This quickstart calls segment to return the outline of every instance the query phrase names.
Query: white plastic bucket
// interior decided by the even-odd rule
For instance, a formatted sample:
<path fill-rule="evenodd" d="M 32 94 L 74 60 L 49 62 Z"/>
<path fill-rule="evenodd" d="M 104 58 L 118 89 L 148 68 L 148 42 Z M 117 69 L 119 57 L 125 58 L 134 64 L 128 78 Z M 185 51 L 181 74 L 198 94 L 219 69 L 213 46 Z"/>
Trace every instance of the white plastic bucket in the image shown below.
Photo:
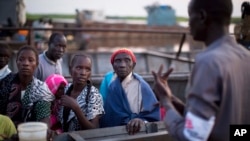
<path fill-rule="evenodd" d="M 25 123 L 19 124 L 18 127 L 18 133 L 19 141 L 46 141 L 47 139 L 47 124 L 40 122 L 27 122 Z"/>

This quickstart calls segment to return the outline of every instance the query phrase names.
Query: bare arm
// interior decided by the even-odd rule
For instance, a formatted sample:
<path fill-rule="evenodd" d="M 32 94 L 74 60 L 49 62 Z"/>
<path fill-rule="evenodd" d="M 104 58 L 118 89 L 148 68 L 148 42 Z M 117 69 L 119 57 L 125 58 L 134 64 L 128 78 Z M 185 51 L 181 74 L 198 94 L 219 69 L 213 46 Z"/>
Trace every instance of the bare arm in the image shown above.
<path fill-rule="evenodd" d="M 155 81 L 154 86 L 153 88 L 156 95 L 159 99 L 160 104 L 166 109 L 166 114 L 165 121 L 167 128 L 170 133 L 172 133 L 171 131 L 174 129 L 175 134 L 171 134 L 177 139 L 186 141 L 184 140 L 186 140 L 182 131 L 184 126 L 184 117 L 180 114 L 181 112 L 175 107 L 180 107 L 180 109 L 184 109 L 184 103 L 183 105 L 181 101 L 174 96 L 173 95 L 171 90 L 168 84 L 167 79 L 170 74 L 173 70 L 174 69 L 169 69 L 166 73 L 162 74 L 162 71 L 163 67 L 161 64 L 161 66 L 157 73 L 153 71 L 152 73 L 154 77 Z"/>
<path fill-rule="evenodd" d="M 198 68 L 194 68 L 196 74 L 192 78 L 193 81 L 192 86 L 187 98 L 188 104 L 186 108 L 185 106 L 186 111 L 185 115 L 179 113 L 179 111 L 176 106 L 175 107 L 172 100 L 173 96 L 168 84 L 167 80 L 168 76 L 171 71 L 171 69 L 162 75 L 162 65 L 159 70 L 158 73 L 152 72 L 154 76 L 155 80 L 154 91 L 155 89 L 155 94 L 159 97 L 161 105 L 166 109 L 167 113 L 166 112 L 165 122 L 170 133 L 174 137 L 179 140 L 207 140 L 213 128 L 215 121 L 215 116 L 217 107 L 216 106 L 215 101 L 219 101 L 219 97 L 216 90 L 219 79 L 218 78 L 218 72 L 212 68 L 215 67 L 209 67 L 209 64 L 201 63 Z M 177 105 L 184 109 L 181 105 L 177 99 L 175 99 Z M 201 78 L 205 79 L 207 83 L 203 83 L 202 84 L 200 80 Z M 209 76 L 205 77 L 204 74 L 206 71 Z M 208 82 L 213 82 L 209 84 Z M 209 98 L 206 96 L 209 95 Z"/>
<path fill-rule="evenodd" d="M 63 95 L 61 99 L 61 105 L 72 109 L 76 116 L 83 130 L 84 129 L 89 129 L 98 128 L 99 126 L 99 116 L 97 116 L 93 119 L 89 121 L 85 116 L 85 113 L 82 111 L 77 102 L 75 99 L 66 95 Z"/>
<path fill-rule="evenodd" d="M 72 109 L 76 115 L 79 122 L 83 129 L 91 129 L 98 128 L 99 126 L 99 120 L 100 116 L 97 116 L 93 119 L 89 121 L 85 116 L 84 112 L 82 111 L 78 104 L 76 105 L 74 105 L 76 106 Z"/>
<path fill-rule="evenodd" d="M 173 95 L 172 94 L 172 99 L 171 100 L 173 105 L 179 113 L 183 116 L 185 107 L 185 105 L 180 99 Z"/>

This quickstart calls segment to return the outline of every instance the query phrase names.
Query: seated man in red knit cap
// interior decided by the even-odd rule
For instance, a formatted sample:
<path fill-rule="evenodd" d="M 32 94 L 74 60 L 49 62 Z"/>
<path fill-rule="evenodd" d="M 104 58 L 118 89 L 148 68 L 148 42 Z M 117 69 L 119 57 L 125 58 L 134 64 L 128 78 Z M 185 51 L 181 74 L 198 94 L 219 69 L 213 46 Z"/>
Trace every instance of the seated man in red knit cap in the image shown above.
<path fill-rule="evenodd" d="M 112 54 L 111 59 L 111 63 L 115 72 L 108 85 L 108 93 L 104 102 L 105 115 L 101 118 L 101 127 L 110 127 L 114 126 L 127 125 L 127 130 L 129 134 L 133 134 L 140 131 L 140 128 L 147 122 L 160 121 L 160 112 L 159 107 L 154 105 L 158 102 L 151 88 L 143 78 L 137 74 L 133 73 L 133 70 L 136 64 L 136 58 L 134 54 L 131 50 L 123 48 L 116 51 Z"/>

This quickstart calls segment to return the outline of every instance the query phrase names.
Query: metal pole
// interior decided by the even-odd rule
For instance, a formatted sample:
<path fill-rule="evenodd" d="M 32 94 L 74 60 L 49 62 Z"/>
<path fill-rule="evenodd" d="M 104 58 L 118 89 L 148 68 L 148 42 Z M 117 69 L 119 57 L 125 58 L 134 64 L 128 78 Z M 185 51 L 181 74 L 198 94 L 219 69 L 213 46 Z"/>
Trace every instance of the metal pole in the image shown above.
<path fill-rule="evenodd" d="M 179 49 L 176 55 L 176 58 L 179 58 L 180 55 L 182 50 L 183 43 L 184 43 L 186 38 L 186 34 L 184 33 L 183 33 L 180 44 Z"/>

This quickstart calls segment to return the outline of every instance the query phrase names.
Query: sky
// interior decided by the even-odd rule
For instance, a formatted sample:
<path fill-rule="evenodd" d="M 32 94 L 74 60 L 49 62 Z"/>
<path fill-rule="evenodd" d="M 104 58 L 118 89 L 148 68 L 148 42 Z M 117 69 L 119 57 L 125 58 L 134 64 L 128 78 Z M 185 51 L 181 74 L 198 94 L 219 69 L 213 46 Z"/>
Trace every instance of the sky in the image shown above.
<path fill-rule="evenodd" d="M 188 4 L 190 0 L 24 0 L 26 4 L 26 10 L 28 13 L 37 14 L 75 14 L 75 9 L 84 10 L 94 10 L 101 11 L 103 12 L 105 16 L 147 16 L 147 11 L 146 13 L 145 7 L 154 3 L 158 3 L 162 5 L 168 5 L 172 6 L 173 10 L 174 8 L 177 16 L 181 16 L 188 17 L 187 8 Z M 242 2 L 246 0 L 233 0 L 233 2 L 234 7 L 233 14 L 234 18 L 235 16 L 239 17 L 241 14 L 241 10 L 240 12 Z"/>

